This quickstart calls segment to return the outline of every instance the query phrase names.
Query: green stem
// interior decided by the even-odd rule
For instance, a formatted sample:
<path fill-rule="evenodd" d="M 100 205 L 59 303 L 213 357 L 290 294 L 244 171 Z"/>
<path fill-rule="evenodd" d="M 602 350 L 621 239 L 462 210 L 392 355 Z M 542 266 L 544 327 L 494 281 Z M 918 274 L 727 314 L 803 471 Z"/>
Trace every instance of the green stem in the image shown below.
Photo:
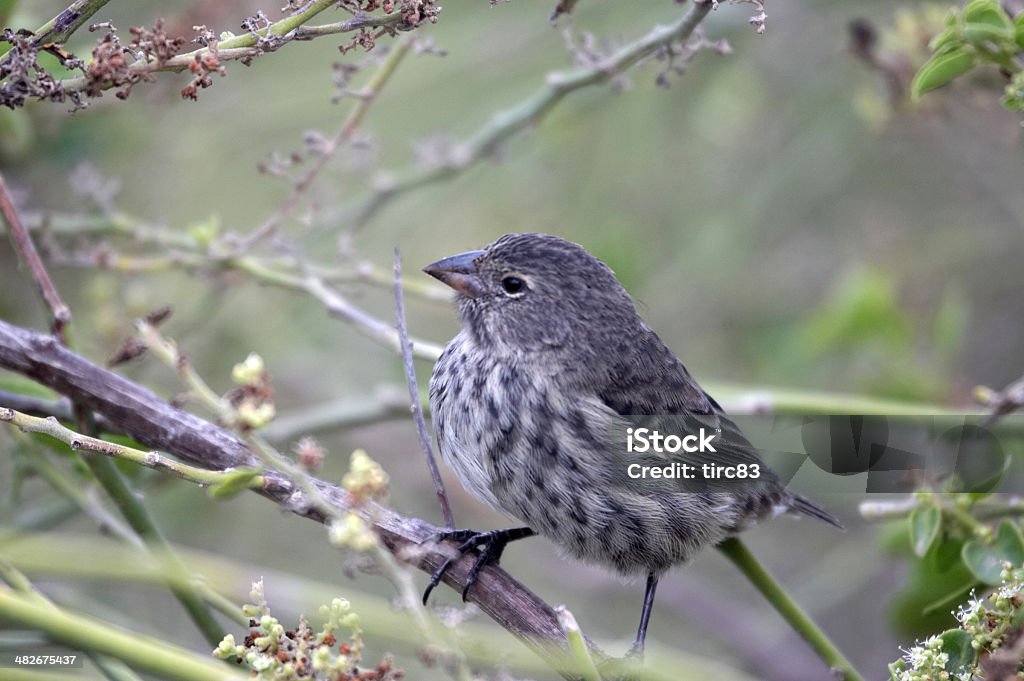
<path fill-rule="evenodd" d="M 215 647 L 222 639 L 224 631 L 215 619 L 207 601 L 211 599 L 210 591 L 191 581 L 187 568 L 166 540 L 148 509 L 128 485 L 110 457 L 123 458 L 144 465 L 173 472 L 181 477 L 205 484 L 221 482 L 238 472 L 207 471 L 171 461 L 154 452 L 146 452 L 79 434 L 63 426 L 54 418 L 33 417 L 10 409 L 0 408 L 0 422 L 8 422 L 24 431 L 42 433 L 61 440 L 77 451 L 91 451 L 106 456 L 85 456 L 85 461 L 94 475 L 117 506 L 128 524 L 142 540 L 148 549 L 162 564 L 168 576 L 168 585 L 209 643 Z M 245 484 L 251 487 L 263 484 L 260 476 L 253 475 Z"/>
<path fill-rule="evenodd" d="M 10 408 L 0 407 L 0 422 L 6 422 L 25 432 L 45 434 L 67 444 L 73 450 L 91 452 L 118 459 L 122 459 L 151 469 L 167 473 L 196 484 L 211 486 L 228 482 L 247 469 L 237 469 L 220 471 L 205 469 L 181 463 L 153 451 L 145 451 L 84 435 L 65 427 L 54 417 L 41 418 L 29 415 Z M 246 483 L 250 489 L 261 489 L 264 483 L 263 477 L 250 470 L 253 475 Z"/>
<path fill-rule="evenodd" d="M 136 668 L 166 679 L 185 681 L 227 681 L 248 679 L 248 675 L 239 672 L 217 661 L 202 657 L 186 649 L 174 645 L 163 639 L 158 639 L 135 632 L 130 633 L 117 629 L 97 620 L 65 611 L 27 596 L 20 595 L 7 588 L 0 588 L 0 619 L 44 632 L 56 641 L 81 650 L 93 651 L 112 656 Z"/>
<path fill-rule="evenodd" d="M 31 451 L 26 451 L 24 459 L 30 467 L 57 492 L 75 505 L 100 528 L 109 531 L 115 536 L 140 548 L 142 544 L 137 535 L 118 518 L 112 514 L 93 496 L 88 493 L 79 480 L 74 480 L 58 467 L 38 448 L 33 447 Z M 19 434 L 21 438 L 25 438 L 29 447 L 33 444 L 28 435 Z"/>
<path fill-rule="evenodd" d="M 48 43 L 63 43 L 79 28 L 101 8 L 111 0 L 74 0 L 69 6 L 48 22 L 35 31 L 34 44 L 38 46 Z"/>
<path fill-rule="evenodd" d="M 730 538 L 718 545 L 719 549 L 765 597 L 798 634 L 806 640 L 830 668 L 840 673 L 845 681 L 865 681 L 827 636 L 803 610 L 796 604 L 739 539 Z"/>
<path fill-rule="evenodd" d="M 149 550 L 160 560 L 168 574 L 179 576 L 181 579 L 169 580 L 168 585 L 210 645 L 215 646 L 223 639 L 224 629 L 216 620 L 202 596 L 188 578 L 189 573 L 187 568 L 168 543 L 148 509 L 138 498 L 117 469 L 113 460 L 100 456 L 86 456 L 85 459 L 91 470 L 120 510 L 129 524 L 146 544 Z"/>
<path fill-rule="evenodd" d="M 943 511 L 948 514 L 960 523 L 974 535 L 986 540 L 991 538 L 993 533 L 992 529 L 976 518 L 966 509 L 954 501 L 951 505 L 943 505 Z"/>
<path fill-rule="evenodd" d="M 57 612 L 57 607 L 43 595 L 35 590 L 28 578 L 11 564 L 0 561 L 0 579 L 6 582 L 16 592 L 38 604 L 53 608 Z M 112 681 L 142 681 L 124 663 L 117 659 L 90 650 L 85 653 L 102 674 Z"/>

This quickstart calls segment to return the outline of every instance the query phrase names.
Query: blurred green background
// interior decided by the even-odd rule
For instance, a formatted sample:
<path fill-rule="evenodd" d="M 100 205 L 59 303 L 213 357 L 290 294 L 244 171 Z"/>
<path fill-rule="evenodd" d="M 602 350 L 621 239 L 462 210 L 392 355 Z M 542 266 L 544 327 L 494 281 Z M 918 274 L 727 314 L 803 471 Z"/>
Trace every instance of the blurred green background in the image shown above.
<path fill-rule="evenodd" d="M 747 23 L 752 6 L 722 6 L 704 22 L 708 38 L 729 38 L 733 55 L 701 52 L 667 90 L 656 85 L 657 61 L 632 70 L 623 93 L 595 87 L 570 95 L 541 125 L 458 177 L 397 199 L 358 232 L 343 232 L 330 219 L 312 236 L 294 219 L 285 230 L 292 247 L 330 264 L 340 248 L 387 269 L 393 248 L 400 248 L 410 277 L 426 262 L 485 244 L 508 231 L 545 231 L 580 242 L 614 268 L 650 323 L 705 385 L 833 390 L 950 405 L 969 403 L 975 384 L 1001 387 L 1021 375 L 1024 316 L 1024 160 L 1020 117 L 999 108 L 997 92 L 959 86 L 934 94 L 923 108 L 887 107 L 885 82 L 848 52 L 848 22 L 864 17 L 883 30 L 920 2 L 810 2 L 770 3 L 767 34 L 758 37 Z M 36 104 L 0 117 L 2 169 L 25 211 L 96 212 L 68 181 L 85 164 L 117 185 L 116 206 L 130 215 L 180 231 L 215 218 L 223 229 L 243 233 L 257 227 L 289 194 L 288 180 L 257 171 L 260 163 L 301 150 L 307 130 L 333 134 L 354 100 L 333 103 L 332 63 L 364 60 L 360 51 L 339 55 L 340 37 L 287 45 L 247 67 L 233 61 L 195 103 L 179 99 L 188 76 L 163 74 L 121 102 L 110 94 L 72 115 L 61 104 Z M 253 350 L 267 359 L 281 415 L 332 399 L 372 400 L 383 385 L 403 386 L 400 358 L 328 316 L 313 299 L 226 275 L 197 276 L 183 272 L 137 275 L 55 268 L 57 284 L 72 305 L 77 349 L 98 361 L 110 355 L 136 316 L 169 303 L 176 313 L 164 328 L 216 389 L 229 390 L 231 366 Z M 309 194 L 320 215 L 360 198 L 378 173 L 415 165 L 424 147 L 466 138 L 500 109 L 513 105 L 539 87 L 548 72 L 572 65 L 562 32 L 547 23 L 551 3 L 474 1 L 446 4 L 438 24 L 420 30 L 448 54 L 409 56 L 359 129 L 373 144 L 339 153 Z M 885 609 L 905 579 L 901 562 L 882 548 L 878 530 L 857 519 L 856 498 L 837 496 L 820 500 L 848 522 L 846 534 L 806 521 L 779 520 L 748 534 L 753 550 L 830 632 L 856 665 L 875 678 L 913 636 L 891 625 Z M 766 679 L 823 679 L 823 666 L 746 583 L 712 551 L 662 581 L 650 644 L 724 660 Z M 335 584 L 340 594 L 390 592 L 381 578 L 343 576 L 344 558 L 326 544 L 322 527 L 284 514 L 253 495 L 218 504 L 188 485 L 171 483 L 149 497 L 172 541 L 237 560 L 243 586 L 265 567 Z M 643 589 L 595 568 L 564 562 L 544 539 L 511 547 L 503 565 L 546 600 L 568 605 L 590 636 L 618 651 L 632 638 Z M 411 421 L 401 420 L 320 436 L 330 455 L 323 477 L 338 479 L 353 448 L 363 447 L 393 475 L 391 503 L 399 511 L 439 521 Z M 186 631 L 178 640 L 204 648 L 173 601 L 159 589 L 54 579 L 63 602 L 126 608 L 141 631 Z M 122 31 L 166 17 L 172 29 L 188 34 L 193 24 L 237 31 L 239 19 L 265 6 L 251 2 L 113 2 L 93 19 L 112 20 Z M 568 25 L 613 46 L 676 18 L 683 8 L 668 1 L 581 0 Z M 0 246 L 0 318 L 38 328 L 47 326 L 31 284 L 7 245 Z M 444 343 L 458 328 L 450 305 L 408 299 L 412 333 Z M 506 522 L 468 496 L 445 470 L 459 525 L 496 527 Z M 149 358 L 122 369 L 169 398 L 181 390 L 169 372 Z M 278 616 L 317 609 L 309 594 L 285 592 L 268 579 L 267 592 Z M 363 286 L 345 292 L 382 320 L 394 318 L 390 292 Z M 14 25 L 37 26 L 63 7 L 50 0 L 17 5 Z M 87 53 L 90 34 L 82 29 L 68 46 Z M 78 520 L 67 527 L 91 536 L 92 525 Z M 444 590 L 439 601 L 457 603 L 456 594 Z M 419 363 L 421 386 L 431 367 Z M 33 482 L 38 499 L 50 492 Z M 411 654 L 398 663 L 416 668 Z"/>

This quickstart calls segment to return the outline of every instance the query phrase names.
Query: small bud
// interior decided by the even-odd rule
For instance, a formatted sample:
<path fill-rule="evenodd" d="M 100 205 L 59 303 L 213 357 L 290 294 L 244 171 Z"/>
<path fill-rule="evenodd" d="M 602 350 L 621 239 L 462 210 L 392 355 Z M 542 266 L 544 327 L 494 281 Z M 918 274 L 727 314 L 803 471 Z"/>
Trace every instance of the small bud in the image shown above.
<path fill-rule="evenodd" d="M 258 353 L 250 353 L 246 359 L 241 363 L 235 365 L 232 370 L 232 380 L 239 385 L 250 385 L 262 383 L 264 379 L 265 365 L 263 358 Z"/>
<path fill-rule="evenodd" d="M 387 491 L 389 483 L 389 477 L 380 465 L 371 458 L 362 450 L 356 450 L 351 454 L 350 469 L 342 479 L 342 486 L 349 492 L 358 499 L 383 497 Z"/>
<path fill-rule="evenodd" d="M 367 551 L 377 546 L 377 539 L 375 534 L 359 516 L 350 512 L 342 520 L 332 522 L 329 531 L 329 539 L 332 545 L 341 548 L 350 548 L 357 551 Z"/>

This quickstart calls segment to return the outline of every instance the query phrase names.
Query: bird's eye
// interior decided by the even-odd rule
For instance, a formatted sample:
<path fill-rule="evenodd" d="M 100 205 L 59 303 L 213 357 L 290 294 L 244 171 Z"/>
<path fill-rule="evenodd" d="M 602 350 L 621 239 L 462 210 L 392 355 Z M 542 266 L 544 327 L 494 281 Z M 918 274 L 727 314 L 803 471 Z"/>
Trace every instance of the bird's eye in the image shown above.
<path fill-rule="evenodd" d="M 511 296 L 517 296 L 522 294 L 527 288 L 526 282 L 520 277 L 510 275 L 502 278 L 501 285 L 504 291 Z"/>

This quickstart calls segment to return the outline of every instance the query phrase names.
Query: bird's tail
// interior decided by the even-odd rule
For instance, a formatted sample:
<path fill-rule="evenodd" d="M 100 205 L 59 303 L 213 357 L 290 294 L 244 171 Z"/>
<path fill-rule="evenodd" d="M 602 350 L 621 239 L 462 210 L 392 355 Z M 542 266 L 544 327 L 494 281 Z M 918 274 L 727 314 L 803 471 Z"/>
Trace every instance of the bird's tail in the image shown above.
<path fill-rule="evenodd" d="M 787 505 L 789 510 L 796 512 L 821 520 L 834 526 L 840 529 L 845 529 L 841 522 L 833 515 L 816 504 L 805 498 L 796 494 L 792 494 Z"/>

